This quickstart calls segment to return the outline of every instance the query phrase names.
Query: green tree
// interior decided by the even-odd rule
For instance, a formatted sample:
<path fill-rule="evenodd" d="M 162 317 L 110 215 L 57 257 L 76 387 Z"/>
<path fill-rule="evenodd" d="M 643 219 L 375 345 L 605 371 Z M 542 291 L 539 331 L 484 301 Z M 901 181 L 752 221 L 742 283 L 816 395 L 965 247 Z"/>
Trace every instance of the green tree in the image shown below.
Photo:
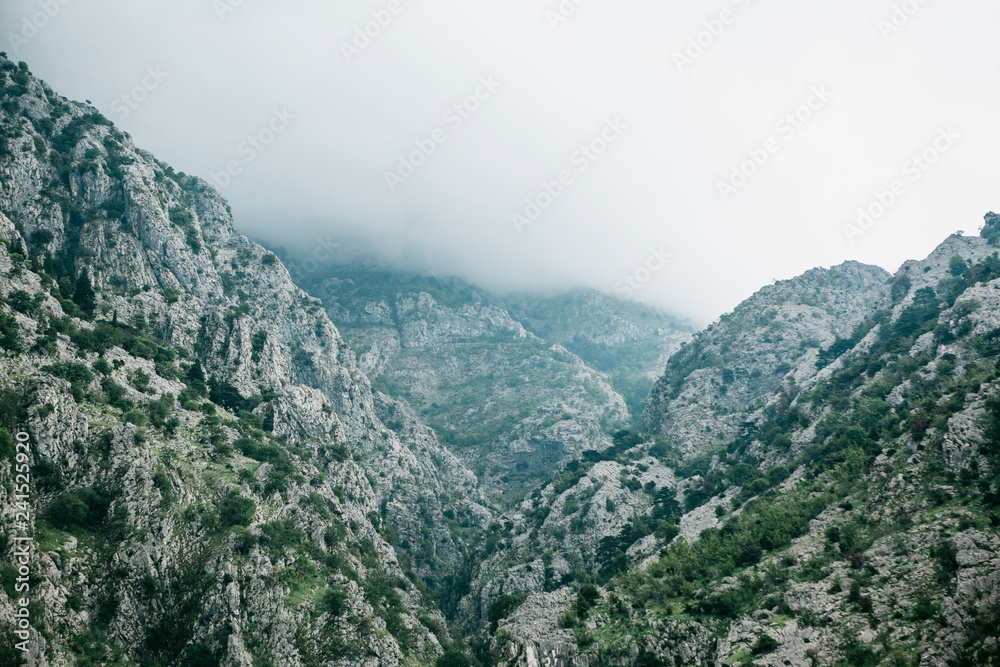
<path fill-rule="evenodd" d="M 768 634 L 761 634 L 752 649 L 752 655 L 760 655 L 772 652 L 780 646 L 779 642 Z"/>
<path fill-rule="evenodd" d="M 519 606 L 524 600 L 523 596 L 505 594 L 500 596 L 491 603 L 488 612 L 488 618 L 491 632 L 495 632 L 501 619 L 507 618 L 511 612 Z"/>
<path fill-rule="evenodd" d="M 581 619 L 585 619 L 591 608 L 596 604 L 599 599 L 600 595 L 596 586 L 592 584 L 584 584 L 580 589 L 576 601 L 576 608 L 577 614 Z"/>
<path fill-rule="evenodd" d="M 957 548 L 955 544 L 952 540 L 944 540 L 931 549 L 931 554 L 937 561 L 940 569 L 939 574 L 939 578 L 945 582 L 949 581 L 955 576 L 959 569 L 959 564 L 957 558 Z"/>
<path fill-rule="evenodd" d="M 901 338 L 909 337 L 923 328 L 927 322 L 937 318 L 940 308 L 936 293 L 931 287 L 925 287 L 916 291 L 912 302 L 900 315 L 895 325 L 895 335 Z"/>
<path fill-rule="evenodd" d="M 349 609 L 347 593 L 342 589 L 338 587 L 330 587 L 324 594 L 320 602 L 319 608 L 322 611 L 330 613 L 333 617 L 337 617 L 341 616 Z"/>
<path fill-rule="evenodd" d="M 96 296 L 87 270 L 85 267 L 77 281 L 73 296 L 73 301 L 81 311 L 85 313 L 88 317 L 93 316 L 96 305 Z"/>
<path fill-rule="evenodd" d="M 437 658 L 435 662 L 435 667 L 471 667 L 471 662 L 467 656 L 459 650 L 453 649 L 449 649 L 442 655 Z"/>
<path fill-rule="evenodd" d="M 226 527 L 241 526 L 247 526 L 252 522 L 256 509 L 256 505 L 253 499 L 243 497 L 234 492 L 219 505 L 219 514 L 222 525 Z"/>
<path fill-rule="evenodd" d="M 63 493 L 54 501 L 49 510 L 50 520 L 59 527 L 67 528 L 86 524 L 90 507 L 74 493 Z"/>
<path fill-rule="evenodd" d="M 8 314 L 0 314 L 0 349 L 2 349 L 17 353 L 22 351 L 21 334 L 20 328 L 15 317 Z"/>

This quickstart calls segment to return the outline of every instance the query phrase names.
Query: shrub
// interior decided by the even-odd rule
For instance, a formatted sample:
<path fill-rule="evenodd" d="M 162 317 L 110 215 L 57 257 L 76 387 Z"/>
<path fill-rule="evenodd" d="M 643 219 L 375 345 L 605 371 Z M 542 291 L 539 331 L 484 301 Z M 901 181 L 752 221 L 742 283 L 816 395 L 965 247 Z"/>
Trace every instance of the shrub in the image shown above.
<path fill-rule="evenodd" d="M 955 543 L 951 540 L 945 540 L 940 543 L 931 549 L 931 554 L 937 561 L 939 568 L 939 576 L 944 582 L 951 580 L 956 574 L 959 568 L 957 557 L 957 549 Z"/>
<path fill-rule="evenodd" d="M 85 525 L 89 514 L 89 507 L 73 492 L 62 494 L 53 502 L 49 510 L 50 520 L 56 525 L 64 528 Z"/>
<path fill-rule="evenodd" d="M 105 492 L 87 488 L 60 494 L 48 509 L 48 517 L 51 522 L 58 527 L 67 529 L 74 527 L 92 527 L 102 522 L 106 516 L 112 498 Z"/>
<path fill-rule="evenodd" d="M 9 293 L 7 297 L 7 301 L 11 308 L 20 313 L 31 316 L 37 312 L 38 306 L 27 292 L 23 290 L 16 290 Z"/>
<path fill-rule="evenodd" d="M 937 318 L 940 308 L 935 291 L 929 287 L 925 287 L 916 291 L 912 302 L 900 315 L 894 326 L 894 336 L 900 339 L 905 339 L 923 329 L 927 323 Z"/>
<path fill-rule="evenodd" d="M 248 555 L 252 549 L 258 542 L 258 538 L 248 529 L 244 527 L 236 527 L 232 532 L 232 540 L 233 550 L 236 555 Z"/>
<path fill-rule="evenodd" d="M 287 471 L 278 468 L 274 468 L 269 471 L 264 491 L 267 495 L 275 492 L 282 493 L 288 490 L 289 486 L 289 475 Z"/>
<path fill-rule="evenodd" d="M 159 469 L 154 475 L 152 480 L 155 487 L 160 490 L 164 500 L 167 503 L 171 503 L 175 497 L 173 485 L 171 479 L 163 469 Z"/>
<path fill-rule="evenodd" d="M 767 474 L 768 480 L 771 485 L 775 486 L 785 481 L 790 475 L 789 469 L 785 466 L 779 465 L 770 469 Z"/>
<path fill-rule="evenodd" d="M 129 411 L 133 408 L 134 404 L 128 397 L 128 391 L 122 386 L 110 379 L 110 377 L 106 377 L 102 382 L 102 387 L 105 392 L 109 404 L 125 412 Z"/>
<path fill-rule="evenodd" d="M 125 414 L 123 418 L 125 422 L 141 427 L 146 425 L 148 418 L 146 414 L 138 410 L 131 410 Z"/>
<path fill-rule="evenodd" d="M 224 527 L 242 526 L 247 526 L 252 522 L 256 509 L 256 505 L 253 499 L 242 497 L 233 491 L 219 506 L 219 517 L 221 522 Z"/>
<path fill-rule="evenodd" d="M 14 353 L 18 353 L 22 351 L 21 334 L 20 328 L 15 317 L 8 314 L 0 314 L 0 348 Z"/>
<path fill-rule="evenodd" d="M 40 460 L 34 466 L 32 471 L 35 479 L 35 485 L 39 490 L 44 492 L 61 490 L 63 487 L 63 481 L 60 467 L 49 460 Z M 0 440 L 6 432 L 0 430 Z"/>
<path fill-rule="evenodd" d="M 9 460 L 15 453 L 14 439 L 12 434 L 6 429 L 0 428 L 0 460 Z"/>
<path fill-rule="evenodd" d="M 764 634 L 759 636 L 751 651 L 753 655 L 761 655 L 772 652 L 780 646 L 779 642 L 768 634 Z"/>
<path fill-rule="evenodd" d="M 132 376 L 131 380 L 134 388 L 141 392 L 147 392 L 149 388 L 150 376 L 141 369 L 137 369 Z"/>
<path fill-rule="evenodd" d="M 596 604 L 599 599 L 600 595 L 596 586 L 592 584 L 585 584 L 579 590 L 576 601 L 576 609 L 577 613 L 580 618 L 585 618 L 592 607 Z"/>
<path fill-rule="evenodd" d="M 490 624 L 490 631 L 495 633 L 500 621 L 508 617 L 524 600 L 524 596 L 504 594 L 500 596 L 491 602 L 488 612 L 488 620 Z"/>
<path fill-rule="evenodd" d="M 220 664 L 219 660 L 208 647 L 201 643 L 196 643 L 187 647 L 184 653 L 184 657 L 183 664 L 189 667 L 216 667 Z"/>
<path fill-rule="evenodd" d="M 323 595 L 319 604 L 319 611 L 329 613 L 334 617 L 342 616 L 349 609 L 347 593 L 342 589 L 338 587 L 330 587 Z"/>
<path fill-rule="evenodd" d="M 276 445 L 270 444 L 263 444 L 249 438 L 238 438 L 233 445 L 242 453 L 249 458 L 263 462 L 269 462 L 273 463 L 284 459 L 284 453 Z"/>
<path fill-rule="evenodd" d="M 181 207 L 174 207 L 169 210 L 169 216 L 171 223 L 180 227 L 185 227 L 193 224 L 193 220 L 191 214 L 185 209 Z"/>
<path fill-rule="evenodd" d="M 671 663 L 666 662 L 661 659 L 655 654 L 644 649 L 638 654 L 633 667 L 670 667 Z"/>
<path fill-rule="evenodd" d="M 932 619 L 936 617 L 940 610 L 940 606 L 932 601 L 928 595 L 921 595 L 918 599 L 911 612 L 911 619 L 917 621 L 923 621 Z"/>
<path fill-rule="evenodd" d="M 169 393 L 164 393 L 160 398 L 149 402 L 147 405 L 147 409 L 151 423 L 158 428 L 165 428 L 167 419 L 175 404 L 175 400 L 173 395 Z"/>
<path fill-rule="evenodd" d="M 844 647 L 843 652 L 848 665 L 856 667 L 874 667 L 879 664 L 879 658 L 869 646 L 859 643 L 853 642 Z"/>
<path fill-rule="evenodd" d="M 71 392 L 75 401 L 80 402 L 87 387 L 94 378 L 93 374 L 85 364 L 74 362 L 64 363 L 60 362 L 42 368 L 42 370 L 50 373 L 57 377 L 68 381 L 71 385 Z"/>
<path fill-rule="evenodd" d="M 471 662 L 467 656 L 459 650 L 453 648 L 446 651 L 435 660 L 435 667 L 471 667 Z"/>
<path fill-rule="evenodd" d="M 294 521 L 290 519 L 284 520 L 277 520 L 269 522 L 261 526 L 261 543 L 276 551 L 280 551 L 288 547 L 294 546 L 302 542 L 302 535 L 296 526 Z"/>

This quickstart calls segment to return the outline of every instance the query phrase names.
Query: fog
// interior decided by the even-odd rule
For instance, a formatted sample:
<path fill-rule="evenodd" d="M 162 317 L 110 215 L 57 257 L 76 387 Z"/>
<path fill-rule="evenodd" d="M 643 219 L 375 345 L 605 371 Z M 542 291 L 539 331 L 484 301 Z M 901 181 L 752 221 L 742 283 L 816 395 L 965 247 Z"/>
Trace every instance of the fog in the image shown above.
<path fill-rule="evenodd" d="M 349 259 L 362 252 L 396 266 L 465 277 L 493 289 L 551 289 L 588 285 L 707 323 L 768 282 L 853 258 L 893 270 L 907 258 L 922 257 L 951 232 L 976 233 L 986 210 L 999 207 L 1000 55 L 992 29 L 1000 23 L 1000 4 L 982 2 L 730 0 L 666 3 L 647 0 L 503 0 L 378 0 L 351 2 L 232 0 L 9 0 L 0 6 L 1 48 L 72 99 L 88 100 L 147 149 L 179 170 L 207 178 L 231 201 L 239 230 L 272 244 L 300 248 L 312 264 Z"/>

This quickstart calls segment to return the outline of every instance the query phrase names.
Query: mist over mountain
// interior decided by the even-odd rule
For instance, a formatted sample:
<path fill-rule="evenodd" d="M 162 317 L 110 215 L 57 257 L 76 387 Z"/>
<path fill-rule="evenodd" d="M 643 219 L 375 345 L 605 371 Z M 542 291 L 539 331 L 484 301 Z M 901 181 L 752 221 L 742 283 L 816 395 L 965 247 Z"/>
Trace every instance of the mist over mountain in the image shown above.
<path fill-rule="evenodd" d="M 330 8 L 308 0 L 287 4 L 16 0 L 0 8 L 11 53 L 0 52 L 0 667 L 654 667 L 747 665 L 833 667 L 1000 666 L 1000 216 L 993 211 L 997 92 L 981 83 L 999 57 L 988 39 L 973 39 L 993 10 L 911 2 L 824 8 L 735 0 L 718 11 L 632 4 L 384 5 Z M 39 54 L 40 77 L 21 53 Z"/>
<path fill-rule="evenodd" d="M 330 234 L 347 248 L 360 242 L 391 267 L 434 275 L 456 275 L 494 291 L 588 288 L 619 296 L 618 283 L 645 270 L 654 250 L 672 256 L 627 297 L 706 324 L 744 300 L 758 286 L 852 259 L 894 270 L 906 260 L 928 254 L 937 242 L 993 207 L 998 91 L 990 85 L 1000 61 L 985 27 L 1000 18 L 994 5 L 849 1 L 832 6 L 726 0 L 717 9 L 689 3 L 549 3 L 514 0 L 490 8 L 452 0 L 423 3 L 369 1 L 347 5 L 298 0 L 293 5 L 240 2 L 92 0 L 86 3 L 11 0 L 0 5 L 0 47 L 74 99 L 86 100 L 173 167 L 223 188 L 241 231 L 272 244 L 310 248 Z M 845 232 L 873 204 L 877 214 L 861 235 Z M 944 154 L 930 154 L 941 131 L 958 137 Z M 385 175 L 411 171 L 391 188 Z"/>

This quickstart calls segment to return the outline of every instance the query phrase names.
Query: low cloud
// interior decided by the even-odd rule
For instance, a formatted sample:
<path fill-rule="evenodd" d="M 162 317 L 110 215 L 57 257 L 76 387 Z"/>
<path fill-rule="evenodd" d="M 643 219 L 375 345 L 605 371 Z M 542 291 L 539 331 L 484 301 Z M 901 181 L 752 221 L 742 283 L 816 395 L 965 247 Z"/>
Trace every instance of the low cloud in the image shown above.
<path fill-rule="evenodd" d="M 1 47 L 67 96 L 89 100 L 159 158 L 222 187 L 242 230 L 271 244 L 315 250 L 319 242 L 336 244 L 340 257 L 373 256 L 390 263 L 440 274 L 457 274 L 495 289 L 550 289 L 582 284 L 644 301 L 705 322 L 719 315 L 765 282 L 853 258 L 893 269 L 908 257 L 921 256 L 957 227 L 973 233 L 983 212 L 995 207 L 1000 90 L 992 85 L 1000 66 L 990 29 L 1000 18 L 1000 8 L 973 2 L 929 3 L 900 16 L 894 3 L 852 0 L 832 6 L 810 6 L 788 0 L 723 2 L 712 9 L 696 3 L 590 0 L 569 10 L 558 2 L 467 3 L 456 0 L 374 0 L 356 3 L 165 0 L 11 0 L 0 7 Z M 843 229 L 894 179 L 915 148 L 949 125 L 961 129 L 962 139 L 865 233 L 848 238 Z M 575 161 L 616 118 L 628 125 L 583 172 Z M 804 103 L 812 114 L 790 134 L 776 130 L 776 120 L 798 113 Z M 670 260 L 652 262 L 650 249 L 668 249 Z M 275 130 L 275 109 L 295 117 Z M 740 169 L 754 154 L 760 159 L 749 176 Z M 813 90 L 833 91 L 820 105 Z M 720 197 L 719 183 L 737 190 Z M 515 214 L 530 224 L 511 224 Z"/>

